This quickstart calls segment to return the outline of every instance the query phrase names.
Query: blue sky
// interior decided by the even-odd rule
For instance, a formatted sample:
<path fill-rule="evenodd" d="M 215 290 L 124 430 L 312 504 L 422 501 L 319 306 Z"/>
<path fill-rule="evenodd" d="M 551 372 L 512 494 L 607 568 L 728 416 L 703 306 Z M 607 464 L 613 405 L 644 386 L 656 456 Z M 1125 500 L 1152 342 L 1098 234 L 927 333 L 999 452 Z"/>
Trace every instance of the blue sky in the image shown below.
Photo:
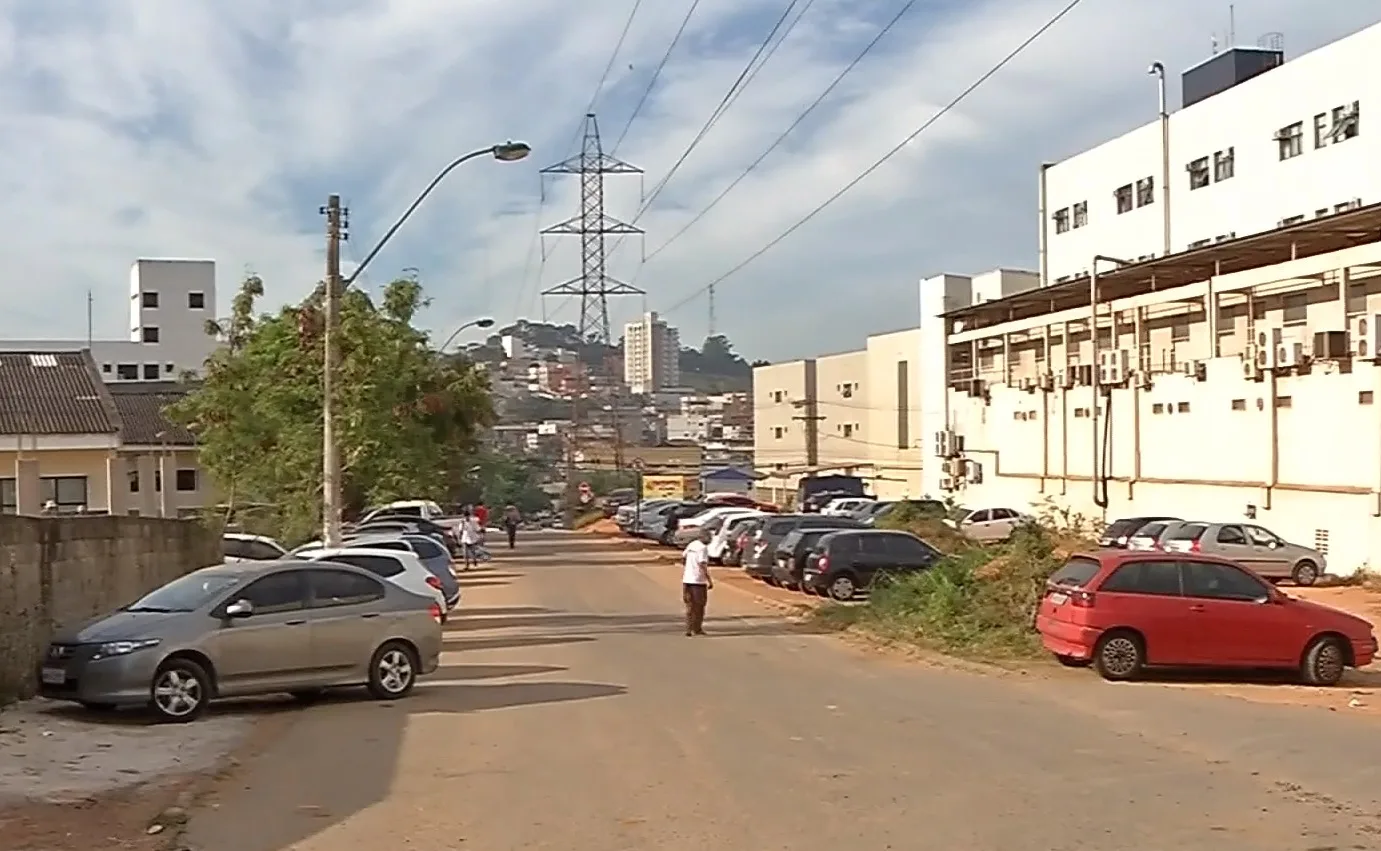
<path fill-rule="evenodd" d="M 317 211 L 328 193 L 340 192 L 352 210 L 347 260 L 357 260 L 441 167 L 461 153 L 511 138 L 530 142 L 535 154 L 523 164 L 469 163 L 447 180 L 369 269 L 366 288 L 415 266 L 435 302 L 421 319 L 441 337 L 472 317 L 542 318 L 540 290 L 578 274 L 578 239 L 548 239 L 546 263 L 532 256 L 534 233 L 577 212 L 577 179 L 549 181 L 541 204 L 537 169 L 563 159 L 634 0 L 508 0 L 0 0 L 0 224 L 6 245 L 7 284 L 0 338 L 84 337 L 86 290 L 94 291 L 98 336 L 124 337 L 128 263 L 140 256 L 215 258 L 222 312 L 247 268 L 265 278 L 268 306 L 300 298 L 321 275 L 323 223 Z M 747 356 L 777 359 L 858 347 L 866 334 L 914 325 L 919 277 L 1035 264 L 1037 164 L 1070 155 L 1154 117 L 1157 93 L 1145 70 L 1153 59 L 1177 70 L 1207 56 L 1212 35 L 1226 39 L 1229 6 L 1193 0 L 1086 0 L 1061 25 L 864 183 L 718 289 L 719 326 Z M 1063 0 L 922 0 L 800 129 L 703 219 L 643 266 L 641 240 L 628 240 L 611 261 L 611 272 L 648 292 L 612 305 L 616 325 L 644 308 L 665 311 L 689 342 L 703 338 L 708 320 L 705 298 L 686 299 L 797 221 L 902 139 L 1063 5 Z M 799 0 L 805 11 L 776 52 L 640 219 L 649 252 L 660 247 L 769 146 L 906 0 Z M 644 169 L 650 190 L 683 152 L 785 7 L 788 0 L 704 0 L 617 154 Z M 644 0 L 596 106 L 608 145 L 619 136 L 692 0 Z M 1279 30 L 1292 57 L 1381 18 L 1371 1 L 1240 0 L 1235 5 L 1239 42 Z M 639 211 L 639 179 L 610 177 L 606 192 L 610 214 L 629 220 Z M 555 321 L 575 322 L 576 306 L 549 298 L 545 313 Z"/>

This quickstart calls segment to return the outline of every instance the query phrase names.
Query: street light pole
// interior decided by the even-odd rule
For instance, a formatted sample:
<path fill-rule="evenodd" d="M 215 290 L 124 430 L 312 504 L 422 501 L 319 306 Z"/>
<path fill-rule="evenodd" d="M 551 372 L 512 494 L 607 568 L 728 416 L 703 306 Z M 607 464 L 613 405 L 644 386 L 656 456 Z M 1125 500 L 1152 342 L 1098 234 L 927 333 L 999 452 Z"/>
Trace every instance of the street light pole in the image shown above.
<path fill-rule="evenodd" d="M 471 328 L 478 328 L 485 329 L 493 326 L 495 321 L 491 318 L 481 318 L 464 323 L 455 330 L 437 350 L 439 353 L 443 353 L 458 336 L 464 331 Z"/>
<path fill-rule="evenodd" d="M 370 263 L 442 180 L 464 162 L 487 155 L 501 162 L 512 162 L 525 159 L 532 149 L 525 143 L 511 141 L 471 152 L 451 162 L 434 178 L 367 254 L 346 279 L 342 280 L 340 269 L 340 243 L 345 237 L 344 212 L 338 195 L 331 195 L 321 211 L 327 218 L 327 264 L 324 299 L 323 428 L 323 528 L 322 541 L 326 547 L 338 547 L 341 542 L 342 477 L 340 452 L 335 433 L 335 387 L 339 365 L 340 303 L 343 291 L 356 281 Z"/>

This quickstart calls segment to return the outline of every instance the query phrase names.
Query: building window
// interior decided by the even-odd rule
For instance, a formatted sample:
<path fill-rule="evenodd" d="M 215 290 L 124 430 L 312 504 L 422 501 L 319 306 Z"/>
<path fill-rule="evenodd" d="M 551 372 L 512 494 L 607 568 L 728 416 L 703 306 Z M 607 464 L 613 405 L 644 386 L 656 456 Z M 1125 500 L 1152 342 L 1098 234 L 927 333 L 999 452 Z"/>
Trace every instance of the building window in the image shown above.
<path fill-rule="evenodd" d="M 1201 157 L 1189 163 L 1187 169 L 1189 176 L 1189 186 L 1191 190 L 1206 187 L 1210 184 L 1209 157 Z"/>
<path fill-rule="evenodd" d="M 1088 214 L 1087 201 L 1082 201 L 1073 205 L 1072 224 L 1072 228 L 1080 228 L 1086 226 L 1088 222 Z"/>
<path fill-rule="evenodd" d="M 1277 130 L 1275 138 L 1278 144 L 1278 154 L 1281 161 L 1300 156 L 1303 151 L 1302 139 L 1303 135 L 1303 122 L 1297 122 Z"/>
<path fill-rule="evenodd" d="M 155 291 L 146 291 L 141 294 L 141 307 L 144 309 L 157 309 L 159 306 L 159 294 Z"/>
<path fill-rule="evenodd" d="M 1325 147 L 1328 143 L 1330 135 L 1330 129 L 1328 120 L 1329 116 L 1327 112 L 1318 114 L 1314 118 L 1314 146 L 1316 150 Z"/>
<path fill-rule="evenodd" d="M 1153 414 L 1161 414 L 1165 412 L 1165 405 L 1162 403 L 1154 403 L 1152 410 Z"/>
<path fill-rule="evenodd" d="M 844 438 L 851 438 L 854 434 L 854 424 L 842 424 L 838 427 Z"/>
<path fill-rule="evenodd" d="M 112 373 L 113 368 L 111 364 L 107 363 L 102 363 L 101 369 L 103 374 L 108 374 Z"/>
<path fill-rule="evenodd" d="M 1181 402 L 1177 403 L 1176 409 L 1178 413 L 1188 413 L 1190 410 L 1190 403 L 1186 401 Z"/>
<path fill-rule="evenodd" d="M 1231 403 L 1231 409 L 1234 411 L 1246 411 L 1246 399 L 1234 399 Z"/>
<path fill-rule="evenodd" d="M 57 512 L 61 514 L 71 514 L 83 512 L 87 509 L 87 478 L 83 476 L 69 476 L 65 477 L 44 477 L 40 479 L 40 502 L 45 505 L 50 502 L 55 504 Z"/>
<path fill-rule="evenodd" d="M 783 402 L 785 397 L 785 391 L 777 390 L 771 393 L 772 402 L 775 404 L 779 404 Z"/>
<path fill-rule="evenodd" d="M 205 295 L 201 292 L 190 292 L 188 295 L 188 309 L 200 310 L 205 308 Z"/>
<path fill-rule="evenodd" d="M 1308 309 L 1308 293 L 1296 293 L 1285 296 L 1283 300 L 1283 313 L 1282 320 L 1284 325 L 1302 325 L 1307 323 Z"/>
<path fill-rule="evenodd" d="M 116 375 L 118 380 L 127 381 L 134 381 L 139 379 L 139 368 L 137 364 L 121 363 L 116 368 Z"/>
<path fill-rule="evenodd" d="M 17 514 L 17 487 L 15 478 L 0 478 L 0 514 Z"/>
<path fill-rule="evenodd" d="M 1359 405 L 1372 405 L 1374 402 L 1374 391 L 1360 391 L 1358 395 L 1358 401 Z"/>
<path fill-rule="evenodd" d="M 180 492 L 193 492 L 198 490 L 198 471 L 195 469 L 178 469 L 176 472 L 176 490 Z"/>
<path fill-rule="evenodd" d="M 159 364 L 153 363 L 147 363 L 143 365 L 143 378 L 146 380 L 158 380 L 160 376 Z"/>
<path fill-rule="evenodd" d="M 1276 408 L 1292 408 L 1292 396 L 1279 396 L 1276 400 Z"/>
<path fill-rule="evenodd" d="M 138 469 L 128 471 L 127 475 L 129 492 L 136 495 L 140 490 L 140 475 Z"/>
<path fill-rule="evenodd" d="M 1114 194 L 1116 203 L 1117 214 L 1123 214 L 1129 212 L 1134 208 L 1133 188 L 1133 184 L 1127 184 L 1117 189 Z"/>
<path fill-rule="evenodd" d="M 160 342 L 160 335 L 158 326 L 144 326 L 142 329 L 141 338 L 143 343 L 156 343 Z"/>
<path fill-rule="evenodd" d="M 1188 319 L 1174 321 L 1171 326 L 1171 338 L 1172 342 L 1187 342 L 1190 338 L 1190 325 Z"/>
<path fill-rule="evenodd" d="M 1330 132 L 1330 142 L 1339 143 L 1359 136 L 1360 107 L 1360 101 L 1355 101 L 1349 106 L 1342 106 L 1334 108 L 1331 114 L 1332 124 Z"/>
<path fill-rule="evenodd" d="M 1055 211 L 1053 217 L 1057 234 L 1067 233 L 1070 229 L 1070 213 L 1068 207 Z"/>
<path fill-rule="evenodd" d="M 1235 177 L 1235 148 L 1230 147 L 1226 150 L 1215 152 L 1214 157 L 1214 181 L 1219 182 Z"/>
<path fill-rule="evenodd" d="M 772 428 L 773 432 L 774 438 L 779 440 L 783 438 L 786 431 L 785 427 L 780 426 L 776 426 Z"/>
<path fill-rule="evenodd" d="M 168 374 L 174 373 L 175 369 L 175 364 L 171 363 L 164 364 L 164 372 Z"/>
<path fill-rule="evenodd" d="M 1155 190 L 1154 178 L 1150 177 L 1146 177 L 1138 181 L 1136 185 L 1136 205 L 1138 208 L 1153 204 L 1155 200 Z"/>

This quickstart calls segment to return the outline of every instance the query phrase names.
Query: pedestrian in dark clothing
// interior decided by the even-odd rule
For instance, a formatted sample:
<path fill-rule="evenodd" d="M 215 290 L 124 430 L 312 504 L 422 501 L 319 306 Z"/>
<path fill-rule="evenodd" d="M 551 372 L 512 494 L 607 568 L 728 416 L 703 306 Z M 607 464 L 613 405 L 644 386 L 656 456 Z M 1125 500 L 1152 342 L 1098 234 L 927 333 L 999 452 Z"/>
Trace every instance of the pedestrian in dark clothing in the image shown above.
<path fill-rule="evenodd" d="M 519 525 L 521 521 L 521 515 L 516 506 L 510 504 L 505 507 L 503 522 L 507 537 L 509 549 L 514 549 L 516 545 L 516 537 Z"/>

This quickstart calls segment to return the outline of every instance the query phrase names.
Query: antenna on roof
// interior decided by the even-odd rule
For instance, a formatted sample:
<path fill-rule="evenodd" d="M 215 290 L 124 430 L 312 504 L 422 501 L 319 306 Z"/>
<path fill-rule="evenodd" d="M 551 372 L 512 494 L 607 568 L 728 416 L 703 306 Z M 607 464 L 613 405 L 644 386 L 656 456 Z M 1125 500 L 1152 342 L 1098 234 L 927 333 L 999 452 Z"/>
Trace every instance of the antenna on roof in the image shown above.
<path fill-rule="evenodd" d="M 1229 19 L 1228 42 L 1228 48 L 1236 47 L 1235 14 L 1235 4 L 1229 4 Z"/>
<path fill-rule="evenodd" d="M 92 290 L 88 287 L 87 300 L 87 348 L 91 349 L 93 345 L 94 331 L 94 299 Z"/>
<path fill-rule="evenodd" d="M 1219 44 L 1218 38 L 1216 34 L 1211 34 L 1211 54 L 1214 55 L 1218 54 Z"/>

